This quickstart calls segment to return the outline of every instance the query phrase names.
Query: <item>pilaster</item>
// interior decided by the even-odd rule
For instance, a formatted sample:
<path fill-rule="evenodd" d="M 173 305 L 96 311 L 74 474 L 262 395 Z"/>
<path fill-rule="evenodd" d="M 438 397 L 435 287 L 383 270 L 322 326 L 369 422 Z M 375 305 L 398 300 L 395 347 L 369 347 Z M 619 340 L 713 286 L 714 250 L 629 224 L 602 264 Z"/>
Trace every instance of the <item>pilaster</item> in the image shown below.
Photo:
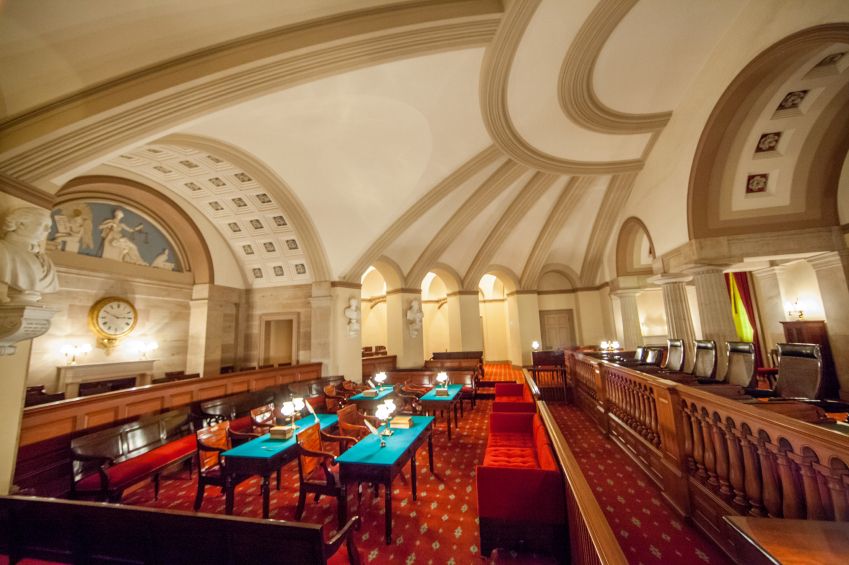
<path fill-rule="evenodd" d="M 738 340 L 737 334 L 732 314 L 731 304 L 722 267 L 712 266 L 689 268 L 686 272 L 692 276 L 696 292 L 701 328 L 703 339 L 715 341 L 717 346 L 717 375 L 721 376 L 725 374 L 727 367 L 727 353 L 724 342 Z"/>
<path fill-rule="evenodd" d="M 640 326 L 639 313 L 637 302 L 637 296 L 642 292 L 641 289 L 621 289 L 611 293 L 618 298 L 620 314 L 622 322 L 622 335 L 623 347 L 627 350 L 633 349 L 639 346 L 643 345 L 643 340 L 642 331 Z"/>
<path fill-rule="evenodd" d="M 849 314 L 849 284 L 847 284 L 847 272 L 849 272 L 849 250 L 842 250 L 838 252 L 826 253 L 807 259 L 815 271 L 820 290 L 827 326 L 828 336 L 834 361 L 842 399 L 849 399 Z"/>
<path fill-rule="evenodd" d="M 387 316 L 387 349 L 390 355 L 397 355 L 397 367 L 402 368 L 415 368 L 422 367 L 424 359 L 423 328 L 421 322 L 423 315 L 419 316 L 421 312 L 421 289 L 394 289 L 388 291 L 386 304 Z M 413 304 L 418 301 L 418 310 Z"/>
<path fill-rule="evenodd" d="M 481 328 L 479 296 L 479 291 L 460 291 L 448 294 L 446 304 L 449 323 L 449 346 L 451 351 L 483 351 L 483 336 Z"/>
<path fill-rule="evenodd" d="M 508 348 L 510 355 L 510 361 L 515 365 L 523 366 L 532 365 L 532 354 L 531 343 L 535 340 L 541 340 L 541 332 L 539 316 L 539 303 L 537 291 L 520 290 L 507 295 L 508 309 Z"/>
<path fill-rule="evenodd" d="M 693 360 L 693 344 L 695 336 L 685 284 L 692 279 L 689 275 L 670 274 L 653 277 L 649 281 L 661 286 L 667 323 L 667 334 L 670 339 L 684 339 L 687 360 L 685 369 L 689 370 L 692 366 Z"/>
<path fill-rule="evenodd" d="M 785 320 L 785 316 L 780 281 L 784 267 L 778 265 L 751 272 L 755 282 L 761 321 L 762 337 L 766 351 L 773 349 L 779 343 L 785 341 L 783 330 L 781 322 Z"/>

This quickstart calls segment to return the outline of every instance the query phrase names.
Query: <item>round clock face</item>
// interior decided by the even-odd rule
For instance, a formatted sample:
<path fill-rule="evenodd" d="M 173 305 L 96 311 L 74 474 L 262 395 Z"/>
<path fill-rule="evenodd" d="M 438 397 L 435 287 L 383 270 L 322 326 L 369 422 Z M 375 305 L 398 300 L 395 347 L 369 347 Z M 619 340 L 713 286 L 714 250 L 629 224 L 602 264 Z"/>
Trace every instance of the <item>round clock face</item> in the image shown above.
<path fill-rule="evenodd" d="M 98 302 L 92 307 L 91 316 L 91 322 L 95 331 L 107 337 L 121 337 L 130 333 L 134 328 L 137 322 L 137 313 L 133 305 L 124 299 L 114 298 L 108 298 Z"/>

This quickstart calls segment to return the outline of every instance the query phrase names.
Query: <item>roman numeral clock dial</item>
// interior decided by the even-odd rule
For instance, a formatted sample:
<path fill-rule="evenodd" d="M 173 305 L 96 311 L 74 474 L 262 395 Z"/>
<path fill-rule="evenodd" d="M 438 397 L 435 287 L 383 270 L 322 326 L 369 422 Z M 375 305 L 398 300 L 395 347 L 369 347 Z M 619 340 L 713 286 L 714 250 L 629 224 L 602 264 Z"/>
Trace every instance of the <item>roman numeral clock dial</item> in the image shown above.
<path fill-rule="evenodd" d="M 89 314 L 89 326 L 98 338 L 98 344 L 106 348 L 108 352 L 117 345 L 120 339 L 130 334 L 136 326 L 138 319 L 138 314 L 133 304 L 124 298 L 116 297 L 108 297 L 100 300 L 91 307 Z"/>

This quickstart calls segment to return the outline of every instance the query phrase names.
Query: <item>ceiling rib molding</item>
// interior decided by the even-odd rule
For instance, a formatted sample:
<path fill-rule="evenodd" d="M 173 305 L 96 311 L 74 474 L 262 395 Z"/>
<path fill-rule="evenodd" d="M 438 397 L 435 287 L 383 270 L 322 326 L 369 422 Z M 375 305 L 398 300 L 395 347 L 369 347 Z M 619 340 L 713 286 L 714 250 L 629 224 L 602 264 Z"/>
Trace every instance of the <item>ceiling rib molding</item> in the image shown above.
<path fill-rule="evenodd" d="M 55 196 L 29 184 L 4 174 L 0 172 L 0 191 L 35 205 L 49 210 L 53 208 Z"/>
<path fill-rule="evenodd" d="M 482 276 L 486 273 L 487 266 L 492 259 L 495 253 L 531 208 L 560 176 L 537 172 L 528 182 L 514 199 L 488 235 L 467 271 L 463 281 L 463 289 L 476 289 Z"/>
<path fill-rule="evenodd" d="M 564 58 L 558 78 L 558 97 L 561 108 L 571 120 L 589 130 L 611 134 L 629 134 L 655 132 L 663 129 L 671 117 L 672 112 L 637 114 L 620 112 L 605 105 L 596 95 L 593 85 L 594 70 L 601 51 L 615 29 L 638 0 L 601 0 L 581 27 Z"/>
<path fill-rule="evenodd" d="M 134 143 L 154 135 L 157 131 L 240 102 L 288 87 L 334 74 L 420 55 L 488 45 L 493 37 L 501 14 L 493 11 L 483 16 L 453 21 L 420 24 L 417 28 L 396 29 L 393 17 L 383 24 L 390 28 L 370 35 L 341 39 L 326 37 L 327 43 L 308 49 L 300 48 L 263 63 L 228 69 L 218 69 L 196 63 L 208 73 L 190 83 L 182 82 L 170 88 L 160 85 L 156 92 L 144 98 L 136 96 L 110 111 L 88 115 L 78 100 L 68 100 L 68 107 L 56 107 L 51 113 L 0 125 L 4 132 L 0 145 L 0 171 L 29 182 L 49 179 L 120 146 Z M 120 83 L 112 87 L 120 90 L 129 86 Z M 169 75 L 176 70 L 171 68 L 161 71 Z M 152 77 L 144 77 L 151 82 L 158 82 Z"/>
<path fill-rule="evenodd" d="M 510 4 L 492 41 L 486 49 L 481 71 L 480 96 L 484 123 L 494 142 L 512 159 L 531 168 L 556 174 L 583 175 L 619 173 L 640 170 L 644 164 L 644 158 L 618 161 L 580 161 L 561 158 L 536 149 L 520 135 L 510 117 L 507 102 L 507 91 L 512 64 L 522 38 L 541 0 L 516 0 Z"/>
<path fill-rule="evenodd" d="M 525 265 L 521 278 L 521 289 L 537 289 L 538 281 L 549 254 L 554 241 L 574 208 L 582 197 L 584 192 L 593 182 L 593 177 L 573 177 L 566 185 L 548 217 L 539 234 Z"/>
<path fill-rule="evenodd" d="M 332 279 L 328 258 L 321 239 L 308 212 L 294 192 L 272 169 L 254 157 L 233 146 L 221 141 L 200 136 L 183 134 L 173 134 L 152 143 L 180 145 L 207 152 L 220 157 L 243 169 L 249 174 L 265 189 L 273 195 L 287 216 L 298 235 L 311 271 L 313 281 L 323 281 Z"/>
<path fill-rule="evenodd" d="M 616 176 L 612 179 L 606 191 L 600 208 L 595 220 L 584 257 L 580 275 L 581 284 L 588 286 L 594 285 L 599 273 L 604 256 L 605 249 L 610 242 L 617 219 L 632 190 L 637 174 L 631 173 Z"/>
<path fill-rule="evenodd" d="M 462 165 L 423 196 L 397 219 L 391 225 L 366 251 L 348 271 L 342 280 L 353 281 L 359 281 L 365 271 L 378 257 L 382 256 L 386 249 L 419 218 L 426 213 L 435 205 L 461 186 L 475 175 L 503 157 L 500 151 L 494 146 L 490 146 Z"/>
<path fill-rule="evenodd" d="M 464 202 L 438 232 L 425 248 L 409 272 L 406 278 L 409 284 L 420 285 L 425 275 L 462 231 L 482 210 L 505 190 L 515 183 L 528 169 L 512 160 L 503 164 Z"/>

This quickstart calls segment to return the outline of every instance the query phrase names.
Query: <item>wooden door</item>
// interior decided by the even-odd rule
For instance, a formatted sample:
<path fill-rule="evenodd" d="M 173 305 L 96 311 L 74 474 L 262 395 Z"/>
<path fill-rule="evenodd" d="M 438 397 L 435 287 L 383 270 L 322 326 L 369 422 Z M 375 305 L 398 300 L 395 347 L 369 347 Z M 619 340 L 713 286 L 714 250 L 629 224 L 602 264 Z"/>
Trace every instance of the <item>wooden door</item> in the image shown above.
<path fill-rule="evenodd" d="M 567 347 L 573 347 L 577 345 L 577 341 L 574 320 L 574 312 L 571 308 L 562 310 L 540 311 L 540 320 L 542 347 L 547 350 L 554 349 L 563 349 Z"/>

